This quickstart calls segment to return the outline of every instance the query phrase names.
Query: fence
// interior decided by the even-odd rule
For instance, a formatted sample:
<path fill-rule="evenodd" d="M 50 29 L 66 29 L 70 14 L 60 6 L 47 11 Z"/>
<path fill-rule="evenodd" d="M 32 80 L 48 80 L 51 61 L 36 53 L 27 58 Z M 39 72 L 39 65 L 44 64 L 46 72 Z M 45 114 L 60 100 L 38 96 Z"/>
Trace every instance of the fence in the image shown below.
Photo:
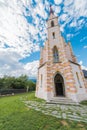
<path fill-rule="evenodd" d="M 22 93 L 26 92 L 26 89 L 0 89 L 0 95 L 2 95 L 13 94 Z"/>

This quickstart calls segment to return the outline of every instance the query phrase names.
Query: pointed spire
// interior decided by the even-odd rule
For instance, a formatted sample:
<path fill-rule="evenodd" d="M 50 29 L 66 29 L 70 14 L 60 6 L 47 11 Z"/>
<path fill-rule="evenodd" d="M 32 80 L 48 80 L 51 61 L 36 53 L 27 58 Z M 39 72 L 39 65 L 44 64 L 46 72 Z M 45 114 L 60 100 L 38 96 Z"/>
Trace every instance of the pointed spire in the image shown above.
<path fill-rule="evenodd" d="M 54 14 L 54 12 L 51 5 L 50 6 L 50 15 L 51 13 Z"/>

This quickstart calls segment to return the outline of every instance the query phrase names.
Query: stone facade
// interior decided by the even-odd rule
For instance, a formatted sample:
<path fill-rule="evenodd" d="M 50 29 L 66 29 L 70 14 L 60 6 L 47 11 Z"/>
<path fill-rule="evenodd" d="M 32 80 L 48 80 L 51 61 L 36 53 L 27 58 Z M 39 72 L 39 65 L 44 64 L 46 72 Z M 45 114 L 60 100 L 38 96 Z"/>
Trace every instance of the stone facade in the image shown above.
<path fill-rule="evenodd" d="M 38 74 L 36 90 L 36 96 L 43 99 L 48 100 L 56 96 L 64 96 L 69 98 L 75 101 L 76 102 L 87 99 L 86 86 L 87 84 L 80 66 L 77 62 L 77 60 L 73 53 L 72 48 L 70 43 L 66 44 L 64 41 L 63 37 L 62 37 L 60 32 L 60 28 L 58 24 L 58 17 L 56 17 L 51 11 L 50 16 L 47 22 L 48 39 L 45 44 L 43 48 L 41 48 L 41 54 L 39 66 L 38 70 Z M 58 81 L 57 79 L 58 76 Z"/>
<path fill-rule="evenodd" d="M 86 92 L 87 90 L 87 70 L 83 70 L 84 75 L 86 84 Z"/>
<path fill-rule="evenodd" d="M 86 86 L 86 90 L 87 88 L 87 78 L 85 78 Z"/>

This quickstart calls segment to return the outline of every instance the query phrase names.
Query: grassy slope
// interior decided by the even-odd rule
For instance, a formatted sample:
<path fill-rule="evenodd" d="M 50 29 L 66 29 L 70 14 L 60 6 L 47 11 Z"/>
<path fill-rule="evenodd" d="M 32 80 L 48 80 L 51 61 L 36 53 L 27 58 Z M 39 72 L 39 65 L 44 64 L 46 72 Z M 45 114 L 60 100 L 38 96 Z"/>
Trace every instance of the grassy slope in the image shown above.
<path fill-rule="evenodd" d="M 39 100 L 34 97 L 34 93 L 31 93 L 27 94 L 22 94 L 14 96 L 8 97 L 4 97 L 0 98 L 0 130 L 86 130 L 87 128 L 86 124 L 84 123 L 77 122 L 65 120 L 61 120 L 54 117 L 45 115 L 41 113 L 31 109 L 28 109 L 20 99 L 22 98 L 22 99 L 33 100 L 42 101 L 40 100 Z"/>

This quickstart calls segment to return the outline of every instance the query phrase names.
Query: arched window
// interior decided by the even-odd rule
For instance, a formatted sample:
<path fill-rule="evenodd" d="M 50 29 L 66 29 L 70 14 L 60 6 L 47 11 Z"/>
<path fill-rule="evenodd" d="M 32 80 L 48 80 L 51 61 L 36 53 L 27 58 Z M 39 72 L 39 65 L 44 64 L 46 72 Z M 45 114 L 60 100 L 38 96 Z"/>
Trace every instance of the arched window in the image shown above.
<path fill-rule="evenodd" d="M 59 61 L 58 51 L 56 46 L 54 46 L 53 51 L 53 62 L 55 63 Z"/>
<path fill-rule="evenodd" d="M 54 21 L 51 21 L 51 27 L 54 27 Z"/>
<path fill-rule="evenodd" d="M 79 76 L 77 71 L 76 74 L 77 78 L 80 88 L 82 87 L 80 81 Z"/>
<path fill-rule="evenodd" d="M 53 39 L 55 39 L 55 32 L 53 32 L 52 35 L 53 35 Z"/>
<path fill-rule="evenodd" d="M 41 76 L 41 86 L 42 88 L 43 77 L 42 73 Z"/>

